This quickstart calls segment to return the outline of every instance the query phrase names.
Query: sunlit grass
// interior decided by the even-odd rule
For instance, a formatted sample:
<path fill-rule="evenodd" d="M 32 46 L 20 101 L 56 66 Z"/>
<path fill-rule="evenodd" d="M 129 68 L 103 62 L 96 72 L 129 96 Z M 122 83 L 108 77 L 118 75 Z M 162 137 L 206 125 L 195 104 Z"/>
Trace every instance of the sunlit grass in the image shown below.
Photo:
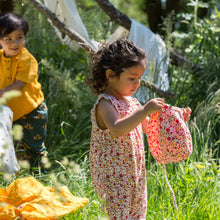
<path fill-rule="evenodd" d="M 150 168 L 147 172 L 148 198 L 148 204 L 147 219 L 157 220 L 164 219 L 177 219 L 181 220 L 196 219 L 211 219 L 215 220 L 220 218 L 220 171 L 219 160 L 207 159 L 202 161 L 194 161 L 190 159 L 179 163 L 166 165 L 168 177 L 176 196 L 178 209 L 177 212 L 174 207 L 170 191 L 165 181 L 162 165 L 154 161 L 151 163 Z M 47 175 L 40 175 L 35 177 L 46 185 L 52 185 L 58 187 L 66 184 L 74 196 L 86 197 L 90 200 L 89 204 L 75 213 L 71 213 L 60 219 L 68 220 L 72 219 L 77 220 L 102 220 L 107 219 L 105 214 L 101 212 L 101 206 L 102 202 L 95 191 L 91 181 L 88 157 L 85 156 L 83 161 L 79 164 L 69 160 L 68 157 L 64 157 L 62 161 L 57 161 L 58 166 Z M 0 177 L 1 179 L 1 187 L 5 187 L 14 180 L 5 175 Z M 22 172 L 18 178 L 28 176 L 28 166 L 27 170 Z"/>

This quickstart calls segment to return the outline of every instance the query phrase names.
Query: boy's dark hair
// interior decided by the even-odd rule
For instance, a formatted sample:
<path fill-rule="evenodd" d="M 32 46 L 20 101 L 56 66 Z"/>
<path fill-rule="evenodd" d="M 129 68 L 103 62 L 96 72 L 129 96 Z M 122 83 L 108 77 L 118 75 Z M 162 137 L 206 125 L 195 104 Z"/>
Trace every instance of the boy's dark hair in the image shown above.
<path fill-rule="evenodd" d="M 92 60 L 92 77 L 86 82 L 93 86 L 93 91 L 97 94 L 102 93 L 107 85 L 106 70 L 110 69 L 115 72 L 115 76 L 119 77 L 122 72 L 129 68 L 139 64 L 143 60 L 147 61 L 146 54 L 143 50 L 137 47 L 133 42 L 128 40 L 125 38 L 121 38 L 110 44 L 103 44 L 96 54 L 93 55 Z"/>
<path fill-rule="evenodd" d="M 6 12 L 1 14 L 0 15 L 0 38 L 2 38 L 7 35 L 14 31 L 15 30 L 22 30 L 25 36 L 26 36 L 27 33 L 29 29 L 28 23 L 20 16 L 12 12 Z"/>

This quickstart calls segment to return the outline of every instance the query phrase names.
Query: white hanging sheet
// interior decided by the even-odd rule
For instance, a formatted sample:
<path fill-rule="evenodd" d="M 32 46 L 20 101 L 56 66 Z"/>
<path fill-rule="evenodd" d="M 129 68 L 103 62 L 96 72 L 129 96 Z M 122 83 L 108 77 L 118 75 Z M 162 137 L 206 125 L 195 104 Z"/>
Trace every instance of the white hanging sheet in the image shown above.
<path fill-rule="evenodd" d="M 62 22 L 69 28 L 76 31 L 82 37 L 96 50 L 97 50 L 99 42 L 93 41 L 89 38 L 87 30 L 83 22 L 82 21 L 77 9 L 77 6 L 74 0 L 44 0 L 45 6 L 49 9 L 54 13 L 55 13 L 58 19 Z M 56 32 L 58 36 L 64 44 L 67 44 L 72 50 L 77 51 L 79 47 L 79 46 L 76 42 L 72 40 L 67 36 L 63 37 L 59 30 L 55 27 L 54 27 Z"/>
<path fill-rule="evenodd" d="M 137 46 L 138 46 L 146 51 L 148 57 L 148 61 L 146 69 L 144 74 L 142 78 L 147 80 L 155 84 L 162 90 L 168 90 L 169 86 L 169 82 L 167 72 L 169 61 L 169 55 L 164 42 L 158 34 L 154 34 L 150 29 L 132 19 L 130 20 L 132 21 L 128 39 L 135 42 Z M 45 4 L 59 19 L 62 22 L 69 28 L 75 30 L 79 34 L 96 50 L 98 50 L 99 42 L 90 39 L 86 28 L 78 12 L 75 0 L 44 0 Z M 146 102 L 150 97 L 150 90 L 145 87 L 141 86 L 138 90 L 134 95 L 138 100 L 142 102 Z M 75 51 L 78 50 L 79 46 L 76 41 L 71 41 L 68 36 L 62 37 L 62 36 L 58 29 L 54 27 L 57 34 L 63 43 L 68 45 L 72 49 Z M 106 42 L 112 42 L 118 38 L 126 35 L 125 28 L 119 27 L 110 37 Z"/>
<path fill-rule="evenodd" d="M 134 42 L 139 47 L 143 49 L 147 53 L 148 61 L 147 66 L 142 78 L 147 80 L 155 84 L 162 90 L 168 90 L 169 86 L 169 82 L 167 72 L 169 61 L 169 55 L 164 42 L 158 34 L 155 34 L 148 28 L 132 19 L 131 20 L 132 22 L 128 39 Z M 149 90 L 145 87 L 140 87 L 134 95 L 138 98 L 138 100 L 142 102 L 146 102 L 149 98 Z"/>
<path fill-rule="evenodd" d="M 17 174 L 20 169 L 17 160 L 15 153 L 13 141 L 11 134 L 13 119 L 13 114 L 10 108 L 6 106 L 0 106 L 0 172 L 15 174 Z"/>

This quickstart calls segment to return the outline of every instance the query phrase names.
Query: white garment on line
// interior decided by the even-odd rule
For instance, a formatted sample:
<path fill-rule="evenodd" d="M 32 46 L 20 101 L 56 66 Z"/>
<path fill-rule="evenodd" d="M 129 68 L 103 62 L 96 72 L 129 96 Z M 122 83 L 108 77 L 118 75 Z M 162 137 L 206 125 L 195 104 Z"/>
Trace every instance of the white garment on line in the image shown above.
<path fill-rule="evenodd" d="M 94 40 L 90 39 L 86 28 L 78 12 L 77 6 L 75 2 L 75 0 L 44 0 L 44 3 L 47 8 L 56 15 L 58 19 L 62 22 L 69 28 L 75 31 L 76 32 L 87 41 L 87 43 L 91 45 L 94 49 L 96 51 L 99 49 L 100 43 Z M 62 42 L 70 47 L 72 50 L 77 51 L 80 47 L 78 43 L 73 40 L 71 41 L 69 37 L 65 36 L 63 37 L 59 30 L 54 26 L 53 25 L 51 21 L 49 19 L 49 21 L 54 28 L 56 33 Z M 119 26 L 111 36 L 107 39 L 106 40 L 107 43 L 111 43 L 117 39 L 123 37 L 127 37 L 129 33 L 130 32 L 121 26 Z"/>
<path fill-rule="evenodd" d="M 164 42 L 158 34 L 154 34 L 151 30 L 143 25 L 132 19 L 131 20 L 132 22 L 128 39 L 134 42 L 137 46 L 141 48 L 147 53 L 148 61 L 147 66 L 142 78 L 147 80 L 155 84 L 162 90 L 168 90 L 169 86 L 169 82 L 167 72 L 169 61 L 169 55 Z M 146 102 L 149 98 L 149 91 L 146 87 L 142 88 L 140 87 L 134 95 L 138 100 L 142 102 Z"/>
<path fill-rule="evenodd" d="M 69 28 L 75 31 L 82 37 L 86 40 L 88 44 L 90 44 L 96 51 L 99 43 L 90 39 L 86 28 L 83 22 L 82 21 L 77 9 L 77 6 L 74 0 L 44 0 L 44 3 L 46 7 L 54 13 L 55 13 L 58 19 L 62 22 Z M 55 27 L 54 27 L 56 32 L 58 36 L 64 44 L 67 44 L 72 50 L 77 51 L 80 46 L 74 41 L 70 39 L 67 35 L 63 37 L 59 30 Z"/>
<path fill-rule="evenodd" d="M 15 174 L 17 174 L 20 169 L 20 168 L 18 164 L 15 152 L 13 141 L 11 134 L 13 119 L 13 114 L 10 108 L 6 106 L 0 106 L 0 172 Z"/>
<path fill-rule="evenodd" d="M 167 72 L 169 61 L 169 55 L 164 42 L 158 34 L 154 34 L 150 29 L 132 19 L 131 20 L 131 26 L 129 34 L 128 39 L 135 42 L 137 46 L 145 50 L 148 57 L 148 61 L 146 69 L 144 74 L 142 78 L 147 80 L 155 84 L 162 90 L 168 90 L 169 86 L 169 82 Z M 86 28 L 78 13 L 77 6 L 74 0 L 44 0 L 45 4 L 59 19 L 62 22 L 69 28 L 74 30 L 80 35 L 96 50 L 98 50 L 100 43 L 94 40 L 90 39 Z M 134 95 L 140 102 L 146 102 L 150 97 L 150 90 L 145 87 L 140 87 Z M 68 36 L 62 37 L 62 35 L 56 27 L 54 27 L 57 34 L 63 43 L 68 45 L 72 49 L 75 51 L 78 50 L 79 46 L 76 41 L 71 41 Z M 112 42 L 118 38 L 126 36 L 126 31 L 122 28 L 119 27 L 110 37 L 106 42 Z"/>

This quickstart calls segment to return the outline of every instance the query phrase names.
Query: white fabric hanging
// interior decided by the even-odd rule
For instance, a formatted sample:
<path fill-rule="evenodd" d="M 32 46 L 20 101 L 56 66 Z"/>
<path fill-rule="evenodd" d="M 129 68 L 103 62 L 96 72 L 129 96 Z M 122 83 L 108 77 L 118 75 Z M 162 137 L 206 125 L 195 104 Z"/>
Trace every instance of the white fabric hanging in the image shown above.
<path fill-rule="evenodd" d="M 0 106 L 0 172 L 15 174 L 17 174 L 20 169 L 20 168 L 17 161 L 14 148 L 13 139 L 11 135 L 12 126 L 13 120 L 13 114 L 10 108 L 6 106 Z"/>
<path fill-rule="evenodd" d="M 148 56 L 148 62 L 145 73 L 142 78 L 147 80 L 155 84 L 162 90 L 168 90 L 169 86 L 169 82 L 167 72 L 169 61 L 169 55 L 164 42 L 158 34 L 154 34 L 150 29 L 132 19 L 130 20 L 132 21 L 128 39 L 135 42 L 137 46 L 145 50 Z M 75 0 L 44 0 L 45 5 L 57 16 L 60 21 L 64 23 L 67 27 L 74 30 L 84 38 L 94 49 L 94 50 L 98 50 L 100 43 L 96 41 L 90 39 L 86 28 L 83 22 L 80 17 Z M 61 41 L 75 51 L 78 50 L 79 46 L 76 41 L 71 41 L 68 36 L 62 37 L 62 35 L 57 28 L 54 27 Z M 140 87 L 138 91 L 134 95 L 138 100 L 142 102 L 146 102 L 150 97 L 150 91 L 145 87 Z M 120 27 L 106 40 L 107 43 L 112 42 L 117 39 L 121 37 L 125 37 L 127 34 L 124 28 Z"/>
<path fill-rule="evenodd" d="M 61 22 L 62 22 L 69 28 L 73 30 L 74 30 L 86 40 L 96 51 L 99 43 L 90 39 L 86 28 L 83 22 L 82 21 L 77 9 L 77 6 L 74 0 L 44 0 L 44 2 L 45 6 L 53 12 Z M 80 46 L 76 42 L 72 40 L 67 36 L 62 37 L 62 35 L 59 30 L 55 27 L 54 27 L 58 36 L 64 44 L 67 44 L 72 50 L 77 51 Z"/>
<path fill-rule="evenodd" d="M 167 72 L 169 61 L 169 55 L 164 42 L 158 34 L 155 34 L 148 28 L 132 19 L 131 20 L 132 22 L 128 39 L 134 42 L 139 47 L 143 49 L 147 53 L 148 61 L 147 66 L 142 78 L 147 80 L 155 84 L 162 90 L 168 90 L 169 86 L 169 82 Z M 146 87 L 142 88 L 141 86 L 135 94 L 139 101 L 146 102 L 149 98 L 149 91 Z"/>

